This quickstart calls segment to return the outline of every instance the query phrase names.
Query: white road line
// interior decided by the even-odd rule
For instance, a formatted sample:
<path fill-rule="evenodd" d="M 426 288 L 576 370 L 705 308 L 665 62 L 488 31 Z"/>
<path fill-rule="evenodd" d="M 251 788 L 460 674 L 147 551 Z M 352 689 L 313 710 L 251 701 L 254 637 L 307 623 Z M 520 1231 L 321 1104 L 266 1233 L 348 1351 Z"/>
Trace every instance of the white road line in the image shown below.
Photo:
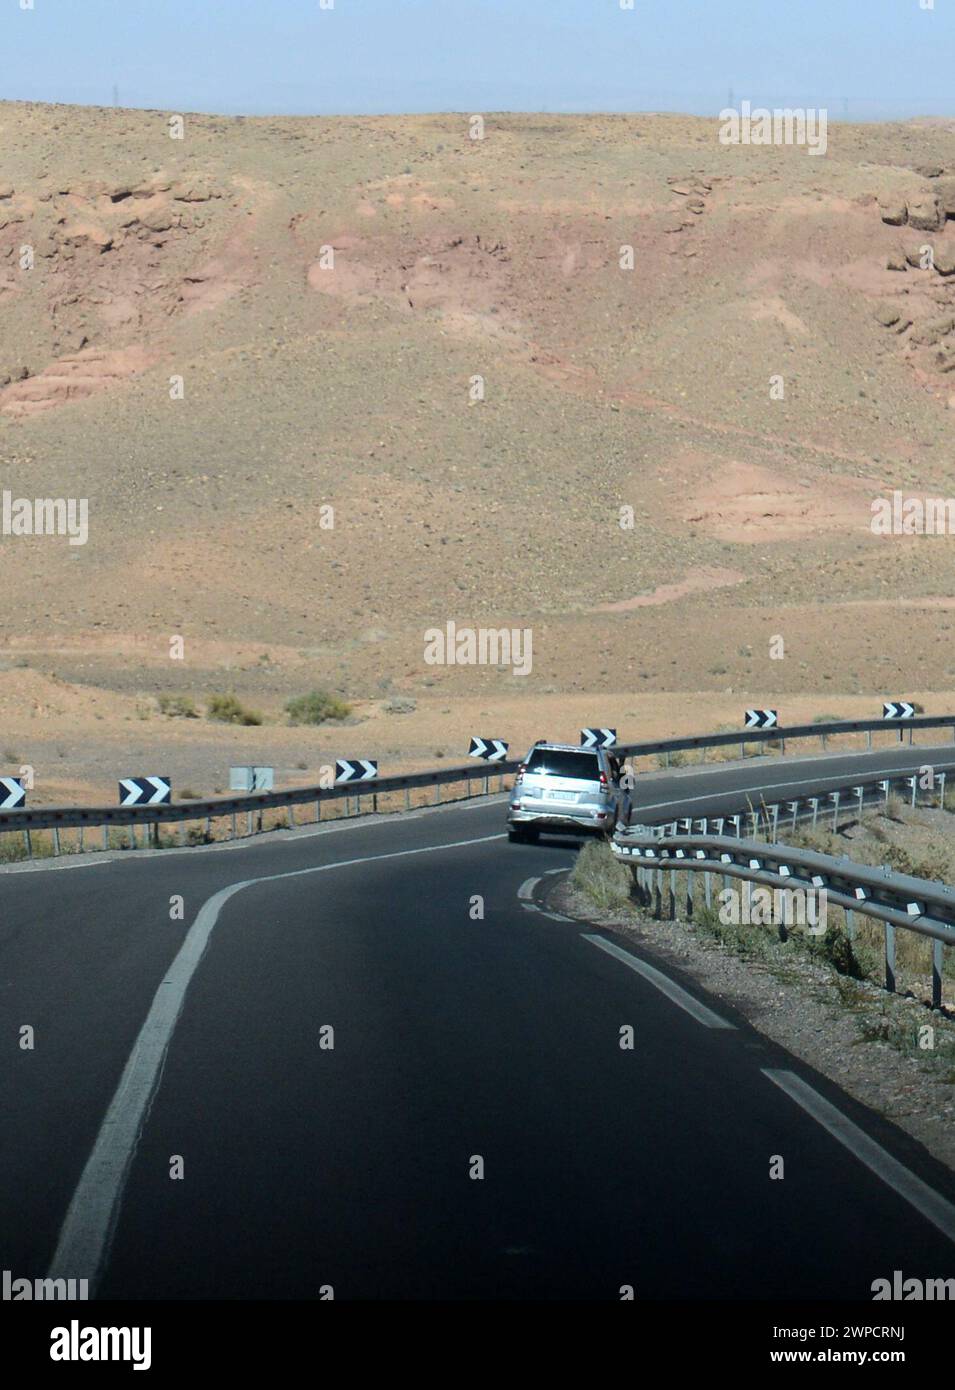
<path fill-rule="evenodd" d="M 534 890 L 540 881 L 540 877 L 532 877 L 524 881 L 518 890 L 517 897 L 521 900 L 532 900 Z"/>
<path fill-rule="evenodd" d="M 583 933 L 583 939 L 605 951 L 645 978 L 672 1001 L 706 1027 L 717 1029 L 735 1029 L 735 1025 L 717 1014 L 701 1003 L 670 978 L 647 963 L 633 956 L 612 942 L 595 934 Z"/>
<path fill-rule="evenodd" d="M 206 950 L 223 905 L 246 887 L 364 864 L 492 842 L 504 838 L 502 833 L 469 840 L 367 856 L 244 880 L 221 889 L 202 905 L 156 994 L 129 1057 L 67 1211 L 50 1268 L 50 1278 L 88 1277 L 93 1297 L 118 1214 L 129 1168 L 191 980 Z"/>
<path fill-rule="evenodd" d="M 799 787 L 818 788 L 821 795 L 827 795 L 828 788 L 820 788 L 820 781 L 836 781 L 842 775 L 836 772 L 817 779 L 807 779 L 800 781 L 764 785 L 754 784 L 750 786 L 730 787 L 704 795 L 680 798 L 672 801 L 633 806 L 634 815 L 641 812 L 659 810 L 736 794 L 748 794 L 764 796 L 766 792 L 778 790 L 792 790 Z M 866 776 L 883 777 L 890 775 L 913 775 L 907 767 L 896 768 L 868 770 Z M 946 763 L 946 767 L 955 767 L 955 765 Z"/>
<path fill-rule="evenodd" d="M 807 1112 L 864 1165 L 920 1213 L 950 1240 L 955 1242 L 955 1206 L 909 1170 L 807 1083 L 792 1071 L 763 1069 L 763 1073 Z"/>

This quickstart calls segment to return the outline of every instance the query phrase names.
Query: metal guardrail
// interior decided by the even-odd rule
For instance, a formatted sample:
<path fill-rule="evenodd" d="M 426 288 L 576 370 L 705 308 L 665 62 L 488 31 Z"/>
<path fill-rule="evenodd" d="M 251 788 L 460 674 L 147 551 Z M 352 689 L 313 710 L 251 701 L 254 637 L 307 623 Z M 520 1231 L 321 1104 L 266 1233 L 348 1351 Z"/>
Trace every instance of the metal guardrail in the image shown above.
<path fill-rule="evenodd" d="M 465 796 L 488 794 L 489 777 L 513 774 L 519 765 L 519 759 L 490 764 L 481 762 L 396 776 L 385 776 L 368 783 L 330 787 L 316 786 L 199 799 L 156 806 L 119 807 L 111 806 L 47 807 L 0 812 L 0 834 L 19 831 L 26 835 L 28 850 L 31 830 L 52 830 L 55 854 L 59 852 L 58 838 L 60 829 L 102 827 L 106 847 L 110 827 L 131 827 L 134 839 L 136 826 L 157 827 L 162 824 L 235 817 L 245 812 L 249 835 L 265 809 L 286 808 L 294 825 L 294 807 L 315 803 L 317 820 L 324 804 L 345 799 L 347 815 L 352 798 L 360 815 L 363 802 L 377 811 L 379 794 L 430 786 L 436 788 L 436 802 L 440 802 L 440 788 L 460 782 L 466 786 Z M 922 729 L 952 728 L 955 742 L 955 715 L 923 716 L 897 721 L 878 719 L 833 722 L 766 729 L 752 729 L 616 745 L 613 751 L 626 757 L 675 753 L 696 749 L 714 748 L 757 743 L 779 743 L 785 751 L 785 740 L 818 737 L 823 740 L 840 733 L 866 732 L 871 746 L 871 732 L 896 730 L 900 733 Z M 473 783 L 484 783 L 484 790 L 473 792 Z"/>
<path fill-rule="evenodd" d="M 737 796 L 746 809 L 738 812 L 706 817 L 661 818 L 644 822 L 649 825 L 669 826 L 672 834 L 678 834 L 683 826 L 688 834 L 697 826 L 704 835 L 714 828 L 721 835 L 728 824 L 736 835 L 743 835 L 743 822 L 748 821 L 754 838 L 762 829 L 774 843 L 778 837 L 780 823 L 788 822 L 794 832 L 798 821 L 809 819 L 813 828 L 832 811 L 831 830 L 838 830 L 840 813 L 860 814 L 881 802 L 887 803 L 897 786 L 911 806 L 923 804 L 943 808 L 947 778 L 945 770 L 936 773 L 933 786 L 922 788 L 920 774 L 901 768 L 890 773 L 847 779 L 835 786 L 818 790 L 815 794 L 804 794 L 767 803 L 761 799 L 758 806 L 753 805 L 751 789 L 741 788 L 712 794 L 723 797 Z M 831 777 L 820 776 L 820 782 L 831 781 Z"/>
<path fill-rule="evenodd" d="M 182 801 L 163 805 L 36 808 L 0 813 L 0 832 L 21 831 L 25 834 L 28 853 L 32 853 L 31 831 L 52 830 L 54 854 L 60 853 L 59 831 L 70 828 L 89 829 L 103 827 L 103 848 L 109 848 L 109 830 L 114 827 L 130 827 L 132 848 L 136 845 L 135 828 L 141 826 L 150 828 L 149 841 L 156 843 L 160 824 L 177 823 L 184 829 L 186 823 L 205 820 L 208 834 L 212 819 L 231 817 L 233 837 L 238 833 L 237 816 L 246 814 L 246 834 L 255 834 L 254 823 L 262 830 L 261 817 L 265 810 L 286 808 L 291 826 L 295 826 L 295 806 L 316 805 L 315 823 L 321 820 L 323 805 L 344 800 L 349 815 L 351 802 L 356 801 L 356 814 L 360 814 L 363 799 L 377 812 L 379 797 L 404 790 L 406 808 L 410 809 L 412 789 L 431 786 L 435 787 L 435 804 L 441 804 L 441 787 L 456 784 L 465 784 L 465 797 L 490 794 L 490 779 L 497 775 L 502 790 L 504 775 L 516 770 L 518 762 L 492 764 L 474 764 L 379 778 L 373 781 L 329 787 L 315 786 Z M 483 784 L 477 793 L 472 788 L 475 781 Z"/>
<path fill-rule="evenodd" d="M 702 749 L 759 743 L 779 743 L 784 751 L 786 739 L 821 738 L 824 747 L 829 736 L 838 734 L 863 732 L 867 734 L 867 747 L 871 747 L 872 732 L 894 730 L 898 732 L 901 740 L 906 730 L 952 728 L 955 742 L 955 715 L 940 716 L 918 716 L 901 720 L 872 719 L 824 722 L 805 725 L 781 726 L 765 729 L 749 729 L 698 736 L 684 737 L 634 744 L 617 744 L 613 750 L 631 756 L 659 753 L 665 754 Z"/>
<path fill-rule="evenodd" d="M 663 917 L 663 874 L 669 874 L 669 916 L 676 916 L 675 874 L 679 872 L 703 873 L 705 905 L 712 908 L 712 875 L 719 872 L 726 887 L 732 877 L 784 890 L 801 888 L 812 894 L 825 891 L 828 900 L 845 910 L 848 936 L 853 938 L 853 914 L 857 912 L 882 922 L 884 930 L 884 986 L 893 993 L 896 985 L 895 929 L 904 929 L 932 940 L 932 1005 L 941 1007 L 944 945 L 955 945 L 955 890 L 947 885 L 897 873 L 885 866 L 877 868 L 783 844 L 716 834 L 673 834 L 661 827 L 632 827 L 615 835 L 611 845 L 615 857 L 633 871 L 638 896 Z M 693 891 L 688 886 L 687 912 L 693 914 Z"/>

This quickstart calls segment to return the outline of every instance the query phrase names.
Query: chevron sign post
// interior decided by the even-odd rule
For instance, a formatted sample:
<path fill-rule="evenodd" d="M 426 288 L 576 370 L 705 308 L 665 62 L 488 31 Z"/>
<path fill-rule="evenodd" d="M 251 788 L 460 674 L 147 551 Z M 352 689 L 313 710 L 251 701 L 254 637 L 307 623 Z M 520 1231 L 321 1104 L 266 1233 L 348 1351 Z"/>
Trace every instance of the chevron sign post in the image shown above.
<path fill-rule="evenodd" d="M 378 765 L 377 761 L 358 759 L 343 760 L 339 758 L 336 762 L 336 785 L 371 781 L 378 777 Z"/>
<path fill-rule="evenodd" d="M 887 720 L 914 718 L 916 709 L 912 703 L 904 701 L 891 701 L 883 703 L 883 718 Z"/>
<path fill-rule="evenodd" d="M 502 761 L 506 759 L 509 745 L 503 740 L 492 738 L 484 738 L 472 736 L 470 742 L 468 757 L 480 758 L 489 762 Z"/>
<path fill-rule="evenodd" d="M 778 720 L 778 714 L 777 710 L 755 709 L 747 709 L 745 713 L 745 728 L 763 728 L 776 727 Z"/>
<path fill-rule="evenodd" d="M 605 728 L 586 728 L 581 730 L 581 746 L 585 748 L 607 748 L 615 744 L 617 739 L 617 729 Z"/>
<path fill-rule="evenodd" d="M 132 806 L 169 804 L 171 800 L 171 781 L 169 777 L 155 776 L 126 778 L 119 780 L 120 807 Z"/>
<path fill-rule="evenodd" d="M 12 777 L 0 776 L 0 810 L 10 810 L 22 807 L 25 802 L 25 790 L 21 779 Z"/>

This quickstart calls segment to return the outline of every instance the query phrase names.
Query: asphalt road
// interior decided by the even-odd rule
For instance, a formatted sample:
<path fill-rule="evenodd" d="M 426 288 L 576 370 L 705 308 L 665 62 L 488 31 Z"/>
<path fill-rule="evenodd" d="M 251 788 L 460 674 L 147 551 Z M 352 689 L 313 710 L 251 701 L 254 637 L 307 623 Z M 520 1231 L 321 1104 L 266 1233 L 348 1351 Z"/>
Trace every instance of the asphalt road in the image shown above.
<path fill-rule="evenodd" d="M 209 850 L 129 856 L 0 874 L 0 1007 L 9 1063 L 0 1070 L 0 1266 L 19 1276 L 96 1276 L 102 1298 L 312 1298 L 331 1287 L 336 1298 L 617 1299 L 626 1284 L 641 1298 L 870 1298 L 870 1283 L 899 1269 L 924 1278 L 952 1275 L 954 1250 L 943 1203 L 928 1220 L 932 1192 L 955 1202 L 953 1178 L 913 1143 L 666 968 L 668 977 L 730 1026 L 719 1027 L 590 939 L 593 929 L 545 915 L 547 875 L 571 867 L 576 845 L 560 838 L 511 847 L 503 837 L 503 804 L 476 803 Z M 700 816 L 698 797 L 738 800 L 741 785 L 820 777 L 818 760 L 787 760 L 642 778 L 637 803 Z M 832 758 L 826 775 L 888 767 L 906 750 Z M 853 1153 L 820 1120 L 827 1100 L 854 1128 Z M 792 1096 L 792 1074 L 810 1084 L 813 1114 Z M 35 1048 L 20 1049 L 21 1026 L 35 1028 Z M 243 881 L 249 885 L 204 908 L 214 894 Z M 860 1161 L 858 1134 L 879 1146 Z M 784 1160 L 784 1179 L 769 1178 L 774 1155 Z M 632 1051 L 619 1047 L 624 1026 L 635 1030 Z M 625 943 L 631 961 L 652 961 Z"/>

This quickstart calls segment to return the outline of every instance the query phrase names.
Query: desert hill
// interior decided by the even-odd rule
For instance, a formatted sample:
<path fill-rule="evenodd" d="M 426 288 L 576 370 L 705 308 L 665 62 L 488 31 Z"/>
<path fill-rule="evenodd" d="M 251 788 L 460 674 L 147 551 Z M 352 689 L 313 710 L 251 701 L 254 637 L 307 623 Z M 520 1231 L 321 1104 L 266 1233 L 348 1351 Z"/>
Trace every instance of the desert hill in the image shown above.
<path fill-rule="evenodd" d="M 794 148 L 721 146 L 716 121 L 666 116 L 485 116 L 485 139 L 471 140 L 468 116 L 274 119 L 185 116 L 182 140 L 170 138 L 168 113 L 0 103 L 0 485 L 16 496 L 89 498 L 89 543 L 1 535 L 0 704 L 10 754 L 49 767 L 58 744 L 73 744 L 56 787 L 89 787 L 135 731 L 136 756 L 171 764 L 199 733 L 157 712 L 161 692 L 235 690 L 273 721 L 254 731 L 202 727 L 202 754 L 183 752 L 180 782 L 211 791 L 217 738 L 256 739 L 255 760 L 293 756 L 280 708 L 288 696 L 321 685 L 353 699 L 368 728 L 348 731 L 350 751 L 432 762 L 442 709 L 461 731 L 536 736 L 567 700 L 633 732 L 710 726 L 763 696 L 795 709 L 873 710 L 878 699 L 919 690 L 944 709 L 955 686 L 950 537 L 874 537 L 870 502 L 892 492 L 955 497 L 955 130 L 950 122 L 831 127 L 825 158 Z M 447 621 L 534 629 L 533 673 L 424 664 L 423 631 Z M 419 701 L 416 714 L 382 718 L 382 701 L 398 695 Z M 185 636 L 186 661 L 169 661 L 170 635 Z M 770 638 L 783 635 L 786 659 L 770 660 Z"/>

